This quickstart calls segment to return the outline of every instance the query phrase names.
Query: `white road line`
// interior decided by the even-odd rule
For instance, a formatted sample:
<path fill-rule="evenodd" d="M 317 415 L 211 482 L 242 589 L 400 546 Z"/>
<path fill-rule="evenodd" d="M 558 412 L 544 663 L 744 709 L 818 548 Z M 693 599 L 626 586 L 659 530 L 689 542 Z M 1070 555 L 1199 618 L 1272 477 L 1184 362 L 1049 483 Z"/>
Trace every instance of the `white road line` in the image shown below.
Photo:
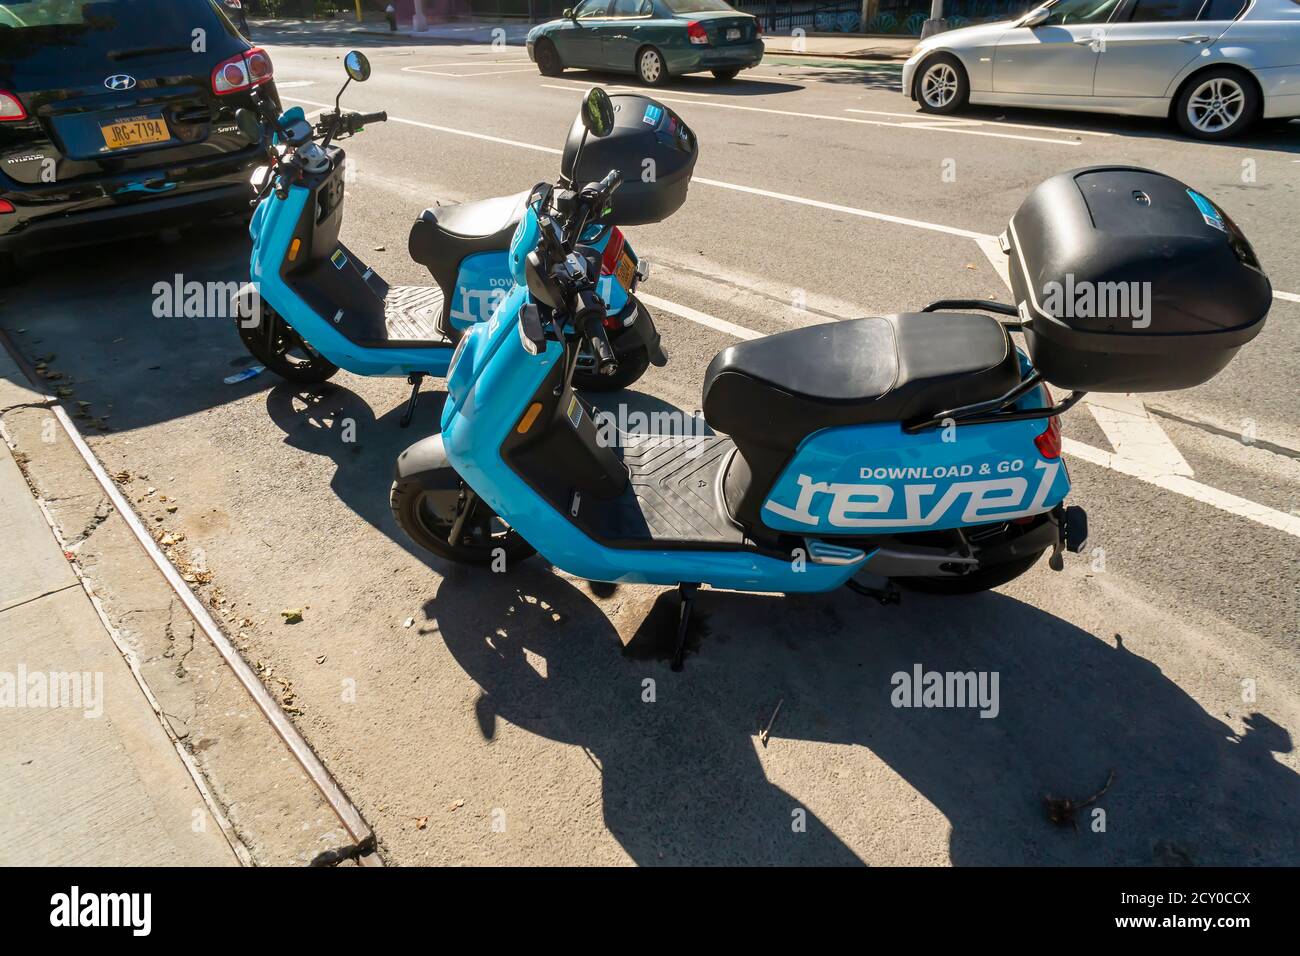
<path fill-rule="evenodd" d="M 995 132 L 916 123 L 904 123 L 881 120 L 873 120 L 826 114 L 792 111 L 703 100 L 692 100 L 692 105 L 801 118 L 806 118 L 847 123 L 971 135 L 1055 144 L 1075 147 L 1083 144 L 1076 141 Z M 546 88 L 577 92 L 583 92 L 573 87 L 550 84 L 541 84 Z M 675 100 L 666 95 L 656 95 L 656 99 L 668 102 L 687 102 L 680 100 Z"/>
<path fill-rule="evenodd" d="M 562 154 L 562 150 L 558 148 L 548 147 L 465 130 L 457 129 L 389 115 L 388 121 L 480 140 L 558 155 Z M 331 109 L 333 104 L 324 104 L 291 96 L 284 98 L 308 105 Z"/>
<path fill-rule="evenodd" d="M 300 88 L 315 85 L 315 81 L 307 80 L 299 80 L 295 81 L 277 81 L 276 86 L 277 90 L 281 90 L 293 88 Z"/>
<path fill-rule="evenodd" d="M 1293 302 L 1300 302 L 1300 295 L 1293 293 L 1283 292 L 1274 290 L 1273 294 L 1275 298 Z"/>
<path fill-rule="evenodd" d="M 1182 476 L 1150 469 L 1139 462 L 1066 438 L 1062 440 L 1065 453 L 1214 507 L 1218 509 L 1300 538 L 1300 516 L 1288 514 L 1211 487 Z"/>
<path fill-rule="evenodd" d="M 760 338 L 765 334 L 709 315 L 644 292 L 638 289 L 636 295 L 639 300 L 650 307 L 673 314 L 706 327 L 743 340 L 750 340 Z"/>
<path fill-rule="evenodd" d="M 1152 473 L 1192 477 L 1193 470 L 1160 425 L 1151 418 L 1143 402 L 1132 394 L 1090 393 L 1087 399 L 1090 410 L 1117 456 L 1140 464 Z"/>
<path fill-rule="evenodd" d="M 482 71 L 471 73 L 457 73 L 445 72 L 428 69 L 419 69 L 405 68 L 404 71 L 424 75 L 430 75 L 459 78 L 471 78 L 525 72 L 533 72 L 532 66 L 513 69 L 490 71 Z"/>
<path fill-rule="evenodd" d="M 923 119 L 929 122 L 950 122 L 964 124 L 989 125 L 1052 132 L 1057 132 L 1075 135 L 1085 135 L 1101 137 L 1110 137 L 1115 134 L 1104 132 L 1080 130 L 1033 124 L 1024 124 L 1001 121 L 994 121 L 951 118 L 914 113 L 904 113 L 852 108 L 846 108 L 846 112 L 914 119 Z"/>
<path fill-rule="evenodd" d="M 486 66 L 528 62 L 527 57 L 515 57 L 507 59 L 468 61 L 456 61 L 458 62 L 420 64 L 402 67 L 401 72 L 416 72 L 426 69 L 437 67 L 445 68 L 467 66 Z"/>
<path fill-rule="evenodd" d="M 858 208 L 747 186 L 695 176 L 692 182 L 751 194 L 840 213 L 927 230 L 970 239 L 977 241 L 994 238 L 974 231 L 866 210 Z"/>

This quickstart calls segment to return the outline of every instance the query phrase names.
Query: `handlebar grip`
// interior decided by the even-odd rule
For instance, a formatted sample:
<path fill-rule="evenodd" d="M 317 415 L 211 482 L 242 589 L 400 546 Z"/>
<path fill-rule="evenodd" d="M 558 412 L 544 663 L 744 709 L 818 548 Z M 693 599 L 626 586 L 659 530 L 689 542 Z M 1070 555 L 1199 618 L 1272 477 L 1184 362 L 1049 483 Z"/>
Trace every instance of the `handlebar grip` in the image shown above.
<path fill-rule="evenodd" d="M 350 118 L 352 128 L 356 129 L 372 123 L 386 122 L 388 117 L 386 111 L 377 111 L 377 112 L 361 114 L 353 114 Z"/>
<path fill-rule="evenodd" d="M 608 196 L 614 192 L 621 184 L 623 180 L 621 172 L 617 169 L 612 169 L 600 183 L 600 187 L 603 195 Z"/>
<path fill-rule="evenodd" d="M 596 358 L 599 373 L 603 375 L 611 375 L 618 369 L 618 362 L 603 325 L 605 308 L 593 291 L 579 292 L 578 312 L 581 322 L 581 326 Z"/>

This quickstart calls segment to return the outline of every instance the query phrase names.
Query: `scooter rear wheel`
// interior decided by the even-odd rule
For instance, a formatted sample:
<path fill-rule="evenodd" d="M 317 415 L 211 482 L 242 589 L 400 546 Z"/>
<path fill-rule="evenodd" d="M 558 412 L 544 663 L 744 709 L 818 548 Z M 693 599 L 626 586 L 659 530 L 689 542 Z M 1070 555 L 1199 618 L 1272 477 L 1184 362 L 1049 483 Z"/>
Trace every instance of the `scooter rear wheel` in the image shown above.
<path fill-rule="evenodd" d="M 240 338 L 248 351 L 264 366 L 286 380 L 301 384 L 317 384 L 326 381 L 338 371 L 338 367 L 319 354 L 270 306 L 262 301 L 259 322 L 250 326 L 244 319 L 236 318 L 236 324 Z"/>
<path fill-rule="evenodd" d="M 536 550 L 514 530 L 507 525 L 460 480 L 447 488 L 430 488 L 415 478 L 400 478 L 394 482 L 390 494 L 390 507 L 399 526 L 418 545 L 444 559 L 464 564 L 490 566 L 503 555 L 508 567 L 533 555 Z M 468 505 L 472 510 L 461 524 L 462 529 L 456 541 L 451 540 L 453 529 Z"/>
<path fill-rule="evenodd" d="M 899 577 L 891 579 L 900 587 L 912 591 L 951 596 L 979 593 L 1007 583 L 1028 571 L 1045 554 L 1045 549 L 1034 554 L 1014 560 L 978 569 L 968 574 L 957 576 L 929 577 Z"/>

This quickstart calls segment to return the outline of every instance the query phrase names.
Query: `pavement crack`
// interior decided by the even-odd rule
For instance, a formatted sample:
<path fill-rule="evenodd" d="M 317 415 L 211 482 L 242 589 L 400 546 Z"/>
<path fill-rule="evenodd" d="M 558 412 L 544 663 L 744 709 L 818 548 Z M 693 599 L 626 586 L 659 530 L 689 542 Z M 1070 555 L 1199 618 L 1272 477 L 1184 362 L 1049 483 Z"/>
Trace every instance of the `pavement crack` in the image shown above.
<path fill-rule="evenodd" d="M 1244 441 L 1241 434 L 1206 421 L 1179 415 L 1157 406 L 1147 405 L 1147 410 L 1157 416 L 1196 428 L 1217 436 L 1229 438 L 1247 447 L 1261 449 L 1280 456 L 1300 461 L 1300 450 L 1265 440 L 1255 439 L 1248 442 Z"/>
<path fill-rule="evenodd" d="M 101 495 L 94 513 L 78 535 L 69 542 L 69 546 L 82 544 L 110 517 L 114 510 L 108 498 Z"/>

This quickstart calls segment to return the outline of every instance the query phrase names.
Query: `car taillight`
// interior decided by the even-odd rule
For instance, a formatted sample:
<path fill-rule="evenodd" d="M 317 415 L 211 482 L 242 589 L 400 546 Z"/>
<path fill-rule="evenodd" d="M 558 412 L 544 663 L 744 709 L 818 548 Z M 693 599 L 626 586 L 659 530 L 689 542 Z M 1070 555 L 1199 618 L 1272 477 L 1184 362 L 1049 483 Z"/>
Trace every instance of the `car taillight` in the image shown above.
<path fill-rule="evenodd" d="M 6 200 L 0 199 L 0 214 L 11 214 L 15 212 L 15 208 L 11 203 Z"/>
<path fill-rule="evenodd" d="M 220 63 L 214 69 L 212 75 L 212 88 L 217 95 L 224 95 L 250 89 L 273 78 L 273 67 L 268 54 L 260 48 L 254 48 Z"/>
<path fill-rule="evenodd" d="M 13 95 L 0 89 L 0 122 L 9 121 L 19 121 L 27 118 L 27 114 L 21 102 Z"/>
<path fill-rule="evenodd" d="M 618 228 L 613 227 L 602 256 L 601 271 L 605 276 L 614 274 L 625 245 L 625 238 Z"/>
<path fill-rule="evenodd" d="M 687 32 L 690 43 L 698 45 L 707 45 L 709 41 L 707 33 L 704 27 L 697 21 L 693 21 L 687 24 Z"/>
<path fill-rule="evenodd" d="M 756 38 L 763 38 L 763 29 L 761 21 L 755 20 L 755 34 Z"/>
<path fill-rule="evenodd" d="M 1048 421 L 1048 426 L 1046 430 L 1035 437 L 1034 441 L 1041 455 L 1048 459 L 1055 459 L 1060 457 L 1062 449 L 1061 424 L 1060 416 L 1051 416 Z"/>

